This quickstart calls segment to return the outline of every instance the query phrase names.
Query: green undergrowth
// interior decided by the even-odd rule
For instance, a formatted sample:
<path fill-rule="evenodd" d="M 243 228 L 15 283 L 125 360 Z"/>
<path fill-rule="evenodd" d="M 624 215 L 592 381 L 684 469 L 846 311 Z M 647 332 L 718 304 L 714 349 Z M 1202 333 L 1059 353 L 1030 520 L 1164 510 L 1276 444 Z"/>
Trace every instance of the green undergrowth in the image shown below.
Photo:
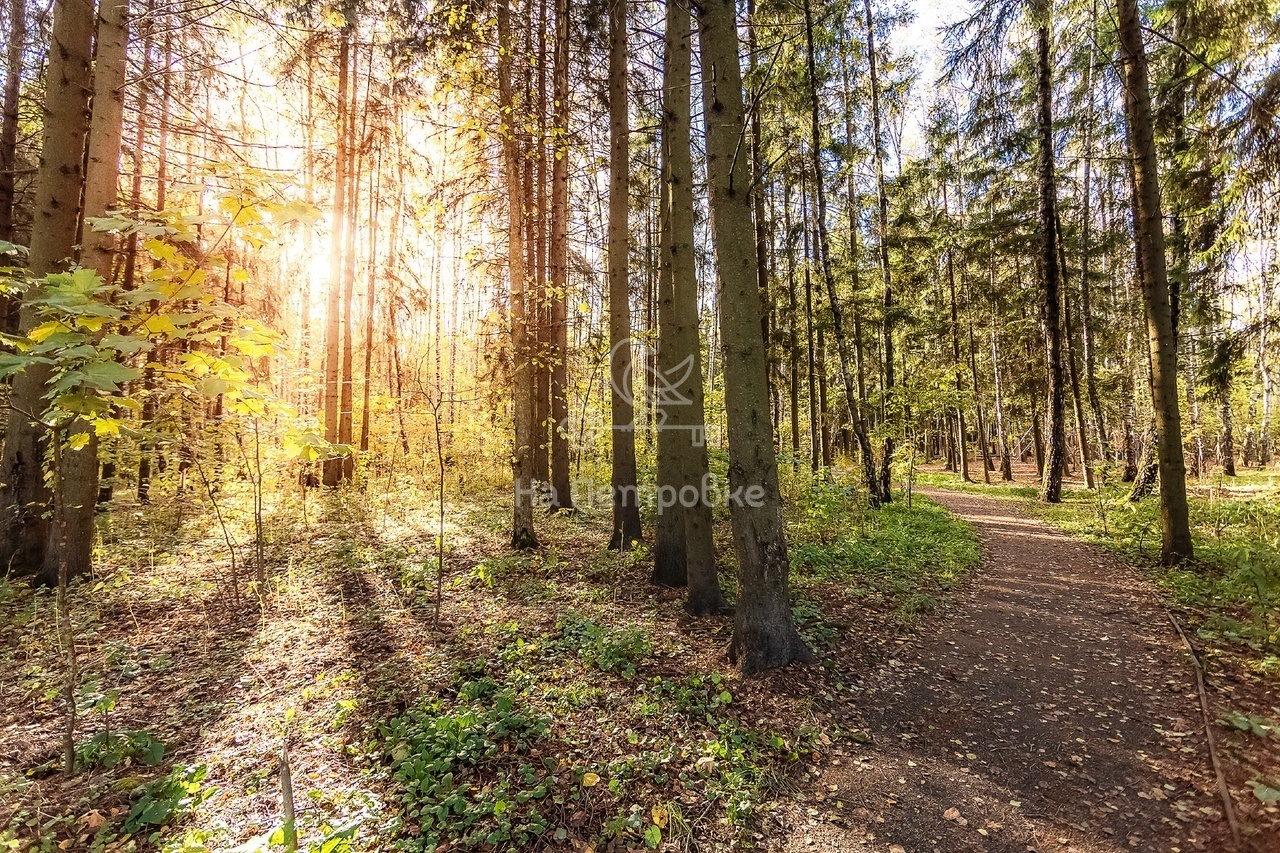
<path fill-rule="evenodd" d="M 1160 566 L 1161 525 L 1158 493 L 1135 503 L 1129 500 L 1129 484 L 1112 483 L 1099 490 L 1066 489 L 1060 504 L 1044 504 L 1032 486 L 962 484 L 954 474 L 922 474 L 923 483 L 1015 500 L 1029 513 L 1071 534 L 1077 535 L 1116 552 L 1143 570 L 1176 606 L 1191 611 L 1202 636 L 1227 642 L 1252 653 L 1254 668 L 1264 675 L 1280 678 L 1280 500 L 1280 490 L 1273 477 L 1249 471 L 1247 476 L 1235 479 L 1219 477 L 1190 488 L 1189 505 L 1196 559 L 1178 567 Z"/>
<path fill-rule="evenodd" d="M 113 515 L 103 533 L 99 573 L 71 588 L 69 601 L 79 641 L 77 777 L 63 784 L 57 761 L 65 670 L 50 591 L 0 581 L 0 664 L 17 675 L 20 713 L 2 746 L 21 747 L 13 732 L 36 731 L 40 754 L 0 771 L 0 849 L 56 849 L 65 842 L 107 851 L 285 850 L 279 770 L 282 741 L 290 747 L 300 849 L 321 853 L 453 849 L 539 849 L 562 842 L 570 850 L 707 849 L 752 840 L 791 780 L 861 742 L 832 695 L 866 659 L 837 652 L 869 638 L 887 647 L 900 625 L 932 606 L 977 560 L 970 529 L 924 499 L 870 511 L 851 487 L 785 471 L 783 503 L 794 567 L 793 610 L 800 632 L 824 661 L 841 657 L 848 672 L 819 667 L 786 674 L 784 682 L 744 681 L 724 658 L 732 620 L 687 618 L 678 592 L 650 586 L 651 554 L 608 552 L 609 517 L 598 510 L 537 518 L 543 549 L 516 555 L 507 547 L 508 495 L 488 490 L 451 495 L 445 517 L 445 572 L 439 575 L 434 496 L 407 477 L 370 490 L 280 491 L 264 513 L 265 587 L 257 582 L 251 493 L 233 480 L 218 495 L 220 517 L 200 493 Z M 717 509 L 715 532 L 725 598 L 736 598 L 728 514 Z M 437 589 L 442 597 L 440 625 L 434 624 Z M 235 565 L 225 547 L 237 543 Z"/>
<path fill-rule="evenodd" d="M 805 593 L 817 585 L 835 583 L 846 587 L 868 605 L 889 610 L 904 626 L 930 610 L 977 566 L 980 554 L 973 528 L 938 505 L 917 494 L 911 497 L 909 506 L 905 494 L 899 492 L 892 503 L 874 510 L 857 501 L 855 487 L 839 482 L 814 482 L 788 495 L 789 532 L 792 538 L 791 558 L 794 588 Z"/>
<path fill-rule="evenodd" d="M 658 848 L 664 839 L 684 843 L 714 825 L 729 826 L 731 836 L 745 831 L 776 777 L 820 740 L 831 744 L 832 734 L 811 726 L 779 731 L 735 715 L 729 676 L 717 672 L 686 675 L 659 672 L 651 641 L 636 627 L 611 628 L 573 611 L 557 621 L 554 630 L 535 633 L 531 625 L 510 623 L 485 632 L 496 642 L 487 654 L 457 665 L 449 689 L 414 701 L 407 710 L 377 726 L 376 748 L 386 762 L 403 811 L 399 848 L 430 853 L 443 847 L 503 849 L 572 841 L 612 849 Z"/>

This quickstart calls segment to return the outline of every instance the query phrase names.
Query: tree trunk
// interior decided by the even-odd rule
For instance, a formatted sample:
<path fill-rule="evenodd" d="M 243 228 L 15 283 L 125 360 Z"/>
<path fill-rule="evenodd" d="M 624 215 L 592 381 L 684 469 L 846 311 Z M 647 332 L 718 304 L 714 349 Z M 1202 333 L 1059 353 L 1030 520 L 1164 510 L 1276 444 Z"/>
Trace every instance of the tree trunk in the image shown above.
<path fill-rule="evenodd" d="M 99 10 L 93 80 L 94 87 L 83 200 L 84 235 L 82 239 L 81 265 L 95 270 L 105 283 L 112 281 L 116 239 L 111 233 L 94 231 L 87 220 L 102 217 L 117 205 L 123 112 L 123 89 L 125 81 L 128 7 L 127 0 L 103 0 Z M 68 429 L 68 439 L 78 434 L 88 435 L 88 443 L 80 449 L 66 449 L 61 452 L 58 503 L 64 529 L 50 529 L 41 579 L 44 583 L 55 584 L 62 568 L 72 578 L 89 572 L 95 531 L 94 516 L 98 494 L 98 441 L 93 429 L 81 422 Z"/>
<path fill-rule="evenodd" d="M 831 411 L 828 393 L 827 364 L 827 355 L 825 335 L 825 330 L 819 325 L 817 339 L 818 388 L 819 396 L 819 415 L 822 467 L 829 470 L 834 463 L 831 433 Z"/>
<path fill-rule="evenodd" d="M 609 108 L 610 116 L 610 172 L 607 271 L 609 283 L 610 374 L 611 382 L 613 530 L 609 544 L 610 549 L 628 550 L 642 538 L 637 482 L 633 388 L 629 268 L 628 261 L 629 233 L 629 121 L 627 81 L 628 49 L 626 0 L 610 0 Z"/>
<path fill-rule="evenodd" d="M 515 114 L 512 81 L 512 43 L 508 0 L 499 0 L 497 12 L 499 102 L 502 118 L 502 142 L 508 203 L 508 264 L 510 283 L 510 316 L 512 347 L 512 382 L 515 442 L 512 455 L 513 487 L 512 547 L 520 550 L 535 549 L 539 545 L 533 525 L 533 443 L 535 439 L 533 372 L 527 337 L 525 298 L 526 280 L 524 234 L 524 198 L 522 176 L 522 156 L 517 139 L 519 117 Z"/>
<path fill-rule="evenodd" d="M 1095 50 L 1091 42 L 1088 60 L 1084 72 L 1084 86 L 1088 94 L 1083 139 L 1083 177 L 1082 182 L 1080 268 L 1080 312 L 1082 353 L 1086 392 L 1094 418 L 1098 437 L 1100 458 L 1105 462 L 1109 456 L 1109 439 L 1107 426 L 1096 382 L 1096 358 L 1094 338 L 1094 321 L 1092 305 L 1092 283 L 1090 279 L 1091 239 L 1091 169 L 1093 153 L 1093 127 L 1095 119 L 1093 76 Z M 1097 0 L 1092 0 L 1090 30 L 1091 38 L 1097 29 Z"/>
<path fill-rule="evenodd" d="M 575 509 L 571 493 L 568 435 L 568 347 L 567 343 L 568 199 L 569 69 L 569 15 L 568 0 L 555 0 L 555 30 L 553 84 L 554 108 L 553 118 L 555 147 L 552 165 L 551 207 L 549 320 L 551 471 L 551 509 L 570 511 Z"/>
<path fill-rule="evenodd" d="M 53 10 L 52 44 L 46 74 L 43 144 L 37 178 L 28 267 L 34 279 L 65 268 L 75 244 L 84 171 L 85 142 L 88 131 L 88 99 L 91 88 L 90 53 L 95 19 L 93 5 L 87 0 L 57 0 Z M 47 406 L 44 396 L 52 371 L 49 365 L 33 364 L 16 375 L 9 396 L 9 411 L 0 471 L 4 485 L 0 492 L 0 564 L 20 573 L 43 573 L 46 568 L 46 546 L 53 532 L 48 516 L 52 498 L 44 477 L 45 429 L 34 420 L 43 416 Z M 23 305 L 18 329 L 25 334 L 41 321 L 34 308 Z"/>
<path fill-rule="evenodd" d="M 864 6 L 870 81 L 873 142 L 878 201 L 879 245 L 879 258 L 883 283 L 882 317 L 883 393 L 885 407 L 892 395 L 895 384 L 893 325 L 894 302 L 888 244 L 888 205 L 883 163 L 885 156 L 881 128 L 880 86 L 878 78 L 873 16 L 870 0 L 863 0 Z M 894 447 L 893 437 L 887 435 L 884 442 L 879 478 L 880 482 L 879 499 L 883 502 L 891 501 L 890 470 Z"/>
<path fill-rule="evenodd" d="M 799 411 L 800 361 L 799 332 L 799 312 L 795 274 L 795 252 L 791 214 L 791 184 L 784 178 L 784 243 L 787 268 L 788 310 L 788 328 L 789 392 L 792 461 L 793 470 L 799 470 L 801 449 Z"/>
<path fill-rule="evenodd" d="M 814 173 L 817 208 L 815 214 L 820 268 L 827 295 L 841 373 L 842 385 L 854 432 L 862 451 L 864 477 L 868 490 L 870 504 L 874 507 L 888 501 L 887 474 L 879 478 L 875 470 L 874 456 L 854 385 L 852 359 L 849 350 L 849 342 L 843 328 L 843 315 L 836 289 L 830 256 L 830 243 L 826 223 L 827 214 L 826 193 L 820 153 L 821 143 L 821 125 L 819 96 L 813 35 L 813 22 L 810 1 L 805 0 L 803 7 L 806 27 L 807 65 L 809 80 L 810 132 L 811 142 L 810 151 Z M 827 463 L 830 456 L 824 423 L 820 437 L 823 441 L 823 462 Z M 891 442 L 886 439 L 886 453 L 891 452 Z M 825 413 L 827 407 L 823 404 L 820 410 Z M 825 364 L 823 377 L 825 385 Z"/>
<path fill-rule="evenodd" d="M 1087 489 L 1096 488 L 1087 432 L 1087 423 L 1082 403 L 1075 342 L 1076 332 L 1069 288 L 1065 286 L 1066 272 L 1067 268 L 1061 235 L 1061 224 L 1059 220 L 1058 225 L 1059 240 L 1058 245 L 1060 270 L 1064 285 L 1061 289 L 1062 293 L 1064 355 L 1067 361 L 1068 373 L 1079 448 L 1081 466 Z"/>
<path fill-rule="evenodd" d="M 347 156 L 349 161 L 347 210 L 348 218 L 345 236 L 345 255 L 343 260 L 341 308 L 342 345 L 339 426 L 339 442 L 351 447 L 354 435 L 354 347 L 353 342 L 354 320 L 353 312 L 355 268 L 357 254 L 356 235 L 358 228 L 361 176 L 364 167 L 363 146 L 364 129 L 368 116 L 368 99 L 367 95 L 361 117 L 361 133 L 357 136 L 355 128 L 356 107 L 359 94 L 359 49 L 351 53 L 352 66 L 347 128 Z M 341 459 L 343 480 L 350 479 L 354 472 L 355 454 L 347 453 Z M 353 32 L 356 13 L 353 9 L 349 18 Z"/>
<path fill-rule="evenodd" d="M 691 24 L 687 7 L 674 3 L 667 5 L 664 80 L 663 148 L 664 174 L 662 252 L 663 273 L 660 278 L 658 375 L 659 537 L 655 555 L 654 581 L 661 583 L 688 583 L 687 609 L 695 615 L 708 615 L 726 609 L 716 570 L 711 508 L 707 491 L 709 467 L 706 445 L 703 378 L 700 360 L 698 296 L 694 244 L 694 175 L 691 152 Z M 753 330 L 759 342 L 759 326 Z"/>
<path fill-rule="evenodd" d="M 755 266 L 754 235 L 746 158 L 736 156 L 745 129 L 734 0 L 711 0 L 698 7 L 707 168 L 714 254 L 719 283 L 720 329 L 724 355 L 725 399 L 729 446 L 729 500 L 739 572 L 739 591 L 729 655 L 746 676 L 796 661 L 811 662 L 814 658 L 797 631 L 792 618 L 789 590 L 789 566 L 770 425 L 766 359 L 760 335 L 761 310 Z"/>
<path fill-rule="evenodd" d="M 0 241 L 12 242 L 14 238 L 14 224 L 16 149 L 19 115 L 21 75 L 24 49 L 26 45 L 26 0 L 10 0 L 10 15 L 9 42 L 6 54 L 6 71 L 0 129 Z M 5 315 L 9 313 L 8 297 L 6 299 Z"/>
<path fill-rule="evenodd" d="M 1176 337 L 1166 261 L 1161 206 L 1145 48 L 1136 0 L 1117 0 L 1128 138 L 1137 189 L 1136 207 L 1140 217 L 1135 223 L 1136 238 L 1143 247 L 1143 293 L 1152 366 L 1152 393 L 1158 442 L 1162 513 L 1162 560 L 1170 565 L 1192 557 L 1193 551 L 1189 523 L 1177 388 Z"/>
<path fill-rule="evenodd" d="M 948 248 L 946 261 L 950 300 L 951 334 L 955 390 L 958 398 L 962 393 L 962 365 L 960 353 L 958 309 L 954 265 L 954 250 Z M 972 482 L 967 449 L 967 430 L 963 407 L 958 404 L 955 409 L 955 432 L 958 461 L 958 470 L 964 482 Z M 946 189 L 943 187 L 944 210 L 946 206 Z"/>
<path fill-rule="evenodd" d="M 551 414 L 551 364 L 550 303 L 547 282 L 548 231 L 546 125 L 547 87 L 546 37 L 548 25 L 546 0 L 538 0 L 536 29 L 531 27 L 528 36 L 532 55 L 533 32 L 537 33 L 537 95 L 531 91 L 532 72 L 526 65 L 524 73 L 526 100 L 536 111 L 536 133 L 526 140 L 533 154 L 525 160 L 526 200 L 533 203 L 532 215 L 526 215 L 526 256 L 533 279 L 532 303 L 527 315 L 533 317 L 529 333 L 535 377 L 535 416 L 534 471 L 535 480 L 550 485 L 550 435 L 556 427 Z M 556 505 L 557 497 L 551 494 L 551 507 Z"/>
<path fill-rule="evenodd" d="M 350 52 L 350 33 L 345 25 L 339 35 L 338 72 L 335 125 L 336 131 L 334 193 L 330 242 L 330 262 L 326 325 L 324 383 L 324 429 L 326 442 L 339 443 L 340 398 L 339 379 L 341 351 L 341 297 L 345 233 L 347 223 L 346 198 L 348 151 L 347 110 Z M 344 460 L 338 456 L 323 461 L 323 485 L 330 487 L 337 486 L 344 478 Z"/>
<path fill-rule="evenodd" d="M 1050 24 L 1044 19 L 1037 28 L 1037 106 L 1039 213 L 1041 229 L 1041 270 L 1043 278 L 1043 313 L 1048 391 L 1047 404 L 1048 449 L 1043 479 L 1042 495 L 1044 502 L 1060 503 L 1065 460 L 1064 380 L 1060 310 L 1061 296 L 1061 271 L 1059 265 L 1056 188 L 1050 59 Z M 1047 18 L 1050 14 L 1051 0 L 1042 0 L 1040 12 Z"/>
<path fill-rule="evenodd" d="M 761 133 L 760 106 L 758 101 L 752 105 L 750 114 L 751 164 L 752 185 L 751 189 L 754 217 L 757 279 L 762 307 L 761 318 L 761 332 L 765 347 L 767 364 L 771 367 L 771 350 L 769 276 L 767 248 L 769 244 L 764 213 L 764 189 L 765 183 Z M 757 44 L 755 28 L 756 0 L 746 0 L 747 14 L 746 24 L 749 72 L 754 74 L 757 62 Z M 771 385 L 770 394 L 772 400 L 772 370 L 767 370 L 767 377 Z"/>
<path fill-rule="evenodd" d="M 994 402 L 996 418 L 997 434 L 1001 457 L 1001 480 L 1007 482 L 1012 481 L 1011 454 L 1007 435 L 1005 431 L 1003 405 L 1003 392 L 999 365 L 1000 361 L 996 316 L 993 304 L 991 328 L 991 347 L 993 366 L 993 374 Z M 994 266 L 991 273 L 994 279 Z"/>
<path fill-rule="evenodd" d="M 367 453 L 370 448 L 372 374 L 374 331 L 377 289 L 378 247 L 378 224 L 380 213 L 380 191 L 381 157 L 379 157 L 369 195 L 369 255 L 367 268 L 364 343 L 362 405 L 360 437 L 360 452 Z M 437 352 L 441 343 L 437 340 Z"/>
<path fill-rule="evenodd" d="M 817 372 L 815 322 L 812 281 L 812 269 L 813 265 L 810 236 L 810 223 L 808 203 L 806 173 L 802 171 L 801 205 L 804 263 L 805 312 L 806 316 L 807 400 L 810 440 L 810 470 L 816 473 L 821 465 L 819 411 L 816 376 Z"/>
<path fill-rule="evenodd" d="M 976 338 L 971 320 L 969 326 L 969 361 L 973 386 L 975 411 L 983 468 L 984 483 L 990 484 L 990 471 L 994 469 L 990 456 L 986 425 L 983 413 L 982 399 L 980 393 L 978 372 L 976 362 Z"/>
<path fill-rule="evenodd" d="M 1219 391 L 1219 410 L 1221 426 L 1217 451 L 1220 465 L 1225 476 L 1230 477 L 1236 477 L 1236 470 L 1234 448 L 1234 427 L 1230 396 L 1230 383 Z"/>
<path fill-rule="evenodd" d="M 1032 399 L 1033 408 L 1032 427 L 1034 456 L 1037 469 L 1037 476 L 1043 481 L 1046 462 L 1044 440 L 1042 426 L 1042 420 L 1039 408 Z"/>

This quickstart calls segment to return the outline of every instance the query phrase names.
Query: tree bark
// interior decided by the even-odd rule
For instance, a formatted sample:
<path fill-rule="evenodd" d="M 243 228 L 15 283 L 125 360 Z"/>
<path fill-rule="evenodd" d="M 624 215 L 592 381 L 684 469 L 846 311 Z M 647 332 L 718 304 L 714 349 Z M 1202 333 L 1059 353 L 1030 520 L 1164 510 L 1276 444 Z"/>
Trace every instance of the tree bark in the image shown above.
<path fill-rule="evenodd" d="M 1000 369 L 1000 358 L 996 314 L 993 305 L 991 327 L 991 348 L 993 367 L 994 404 L 996 417 L 997 435 L 1001 457 L 1001 480 L 1007 482 L 1012 481 L 1011 454 L 1007 435 L 1005 431 L 1003 405 L 1003 392 Z M 991 275 L 994 279 L 994 267 Z"/>
<path fill-rule="evenodd" d="M 739 593 L 729 654 L 747 676 L 794 661 L 811 662 L 814 657 L 795 628 L 790 606 L 788 556 L 781 510 L 777 468 L 770 426 L 766 359 L 760 335 L 761 310 L 755 266 L 754 235 L 746 158 L 735 155 L 746 130 L 734 0 L 709 0 L 698 8 L 707 165 L 714 254 L 719 283 L 719 304 L 729 448 L 730 509 L 738 564 Z"/>
<path fill-rule="evenodd" d="M 810 228 L 811 224 L 808 203 L 806 171 L 802 171 L 801 196 L 801 211 L 803 240 L 806 331 L 806 357 L 807 401 L 810 447 L 810 468 L 815 474 L 821 466 L 820 443 L 819 405 L 818 401 L 815 320 L 812 282 L 813 254 L 811 250 Z"/>
<path fill-rule="evenodd" d="M 1109 457 L 1110 444 L 1107 426 L 1096 382 L 1096 357 L 1094 337 L 1094 320 L 1092 302 L 1092 284 L 1090 278 L 1092 207 L 1091 172 L 1095 115 L 1093 76 L 1095 49 L 1091 45 L 1084 73 L 1084 86 L 1088 94 L 1083 139 L 1083 176 L 1082 180 L 1080 258 L 1080 313 L 1082 356 L 1086 391 L 1095 422 L 1098 438 L 1100 458 L 1105 462 Z M 1097 31 L 1097 0 L 1092 0 L 1090 30 L 1091 35 Z"/>
<path fill-rule="evenodd" d="M 555 26 L 553 88 L 554 105 L 553 124 L 554 151 L 551 182 L 551 205 L 549 321 L 551 472 L 551 509 L 572 511 L 574 507 L 571 491 L 568 434 L 568 347 L 567 343 L 568 197 L 569 69 L 569 0 L 555 0 Z"/>
<path fill-rule="evenodd" d="M 354 315 L 353 311 L 355 268 L 357 254 L 356 239 L 360 204 L 361 174 L 364 167 L 363 146 L 364 131 L 368 116 L 368 96 L 361 113 L 361 132 L 357 136 L 355 126 L 356 107 L 359 95 L 359 49 L 351 52 L 352 66 L 347 128 L 348 186 L 346 233 L 342 275 L 341 316 L 342 346 L 340 390 L 339 441 L 350 448 L 354 437 Z M 350 479 L 354 472 L 355 453 L 347 453 L 341 457 L 342 480 Z M 356 12 L 352 9 L 348 18 L 354 34 Z"/>
<path fill-rule="evenodd" d="M 89 122 L 88 100 L 91 89 L 90 53 L 95 20 L 93 5 L 89 0 L 59 0 L 54 4 L 52 40 L 46 76 L 44 137 L 36 181 L 33 224 L 28 262 L 29 274 L 36 279 L 65 268 L 74 250 L 84 175 L 84 154 Z M 53 531 L 48 518 L 52 497 L 44 478 L 45 429 L 33 419 L 41 417 L 47 407 L 44 396 L 52 371 L 49 365 L 34 364 L 15 375 L 10 398 L 1 469 L 3 486 L 0 490 L 0 563 L 18 573 L 40 574 L 46 569 L 46 548 Z M 18 328 L 25 333 L 41 322 L 33 306 L 22 306 Z"/>
<path fill-rule="evenodd" d="M 512 44 L 509 0 L 499 0 L 497 11 L 499 102 L 506 188 L 508 197 L 508 264 L 510 283 L 510 318 L 512 345 L 512 385 L 515 441 L 512 455 L 513 485 L 512 547 L 520 550 L 535 549 L 539 545 L 533 525 L 533 443 L 535 439 L 533 373 L 527 337 L 525 298 L 526 280 L 524 234 L 524 201 L 521 154 L 517 138 L 519 120 L 515 110 L 512 82 Z"/>
<path fill-rule="evenodd" d="M 1058 225 L 1059 240 L 1058 245 L 1060 271 L 1064 285 L 1061 289 L 1062 293 L 1064 355 L 1067 361 L 1068 375 L 1079 448 L 1081 466 L 1087 489 L 1095 489 L 1095 482 L 1084 411 L 1080 387 L 1080 371 L 1076 357 L 1076 332 L 1073 312 L 1071 310 L 1071 299 L 1070 290 L 1065 284 L 1067 267 L 1061 234 L 1061 224 L 1059 220 Z"/>
<path fill-rule="evenodd" d="M 1056 208 L 1057 204 L 1052 106 L 1052 83 L 1050 65 L 1050 32 L 1051 0 L 1041 0 L 1040 13 L 1045 19 L 1037 22 L 1036 49 L 1039 214 L 1041 229 L 1041 272 L 1043 279 L 1043 318 L 1046 350 L 1048 447 L 1042 487 L 1042 500 L 1052 503 L 1061 502 L 1065 455 L 1064 380 L 1060 310 L 1061 298 L 1061 279 Z"/>
<path fill-rule="evenodd" d="M 787 268 L 788 320 L 789 401 L 792 460 L 793 471 L 799 469 L 801 452 L 799 395 L 800 379 L 799 312 L 795 271 L 795 251 L 791 213 L 791 184 L 784 177 L 784 243 Z"/>
<path fill-rule="evenodd" d="M 339 34 L 338 73 L 335 125 L 336 130 L 334 192 L 330 244 L 330 262 L 326 325 L 324 383 L 324 429 L 326 442 L 339 443 L 340 399 L 339 377 L 341 353 L 341 296 L 346 227 L 348 218 L 346 207 L 349 117 L 347 111 L 350 53 L 350 32 L 345 24 Z M 344 460 L 338 456 L 323 461 L 323 485 L 330 487 L 338 486 L 344 478 Z"/>
<path fill-rule="evenodd" d="M 128 0 L 103 0 L 99 9 L 93 79 L 94 86 L 83 200 L 84 235 L 82 239 L 81 266 L 94 269 L 104 282 L 111 283 L 116 241 L 112 233 L 95 231 L 87 220 L 103 216 L 117 205 L 123 112 L 123 87 L 125 82 Z M 89 572 L 94 536 L 94 515 L 98 494 L 98 441 L 92 427 L 78 422 L 67 431 L 67 438 L 84 433 L 89 443 L 78 449 L 66 448 L 61 452 L 58 501 L 63 530 L 51 529 L 41 576 L 42 583 L 56 584 L 60 569 L 72 578 Z"/>
<path fill-rule="evenodd" d="M 628 49 L 626 0 L 610 0 L 609 106 L 610 122 L 610 173 L 607 272 L 609 282 L 612 467 L 613 527 L 609 548 L 628 550 L 642 537 L 637 480 L 633 391 L 630 291 L 628 258 L 629 240 L 629 125 L 627 77 Z"/>
<path fill-rule="evenodd" d="M 1152 395 L 1157 435 L 1162 515 L 1162 561 L 1172 565 L 1194 556 L 1189 525 L 1177 384 L 1176 335 L 1166 261 L 1157 160 L 1154 139 L 1146 56 L 1137 0 L 1117 0 L 1121 59 L 1123 70 L 1127 135 L 1134 166 L 1138 218 L 1135 222 L 1136 238 L 1143 248 L 1143 298 L 1147 319 L 1152 368 Z"/>
<path fill-rule="evenodd" d="M 663 146 L 664 150 L 663 273 L 660 279 L 659 306 L 658 398 L 659 502 L 659 547 L 655 552 L 654 581 L 661 583 L 688 583 L 687 609 L 696 616 L 722 612 L 726 608 L 716 570 L 711 507 L 708 499 L 709 467 L 706 445 L 703 377 L 701 369 L 694 226 L 694 176 L 691 152 L 691 23 L 687 7 L 675 2 L 667 5 L 664 81 Z"/>
<path fill-rule="evenodd" d="M 21 77 L 23 54 L 26 44 L 26 0 L 10 0 L 10 15 L 9 42 L 6 54 L 6 68 L 0 129 L 0 241 L 12 242 L 14 238 L 14 225 L 16 149 L 19 114 Z"/>
<path fill-rule="evenodd" d="M 954 266 L 954 249 L 948 249 L 946 262 L 950 301 L 951 334 L 955 391 L 958 398 L 962 393 L 962 365 L 960 352 L 958 307 Z M 972 482 L 967 449 L 967 430 L 963 406 L 958 401 L 954 411 L 958 470 L 964 482 Z M 944 209 L 946 205 L 946 191 L 943 187 Z"/>
<path fill-rule="evenodd" d="M 373 378 L 374 322 L 377 296 L 378 240 L 378 223 L 380 216 L 380 191 L 381 157 L 379 157 L 369 195 L 369 255 L 367 268 L 364 342 L 362 404 L 360 438 L 360 452 L 366 453 L 370 450 L 371 404 Z M 440 343 L 437 339 L 437 356 Z"/>
<path fill-rule="evenodd" d="M 888 207 L 884 167 L 885 155 L 881 127 L 880 86 L 878 76 L 873 16 L 870 0 L 863 0 L 869 64 L 873 142 L 878 202 L 879 244 L 879 258 L 883 283 L 882 315 L 883 395 L 886 408 L 895 386 L 895 365 L 893 333 L 894 298 L 888 244 Z M 890 470 L 895 443 L 891 435 L 885 436 L 879 475 L 879 500 L 886 503 L 891 500 Z M 887 407 L 884 414 L 887 420 Z"/>

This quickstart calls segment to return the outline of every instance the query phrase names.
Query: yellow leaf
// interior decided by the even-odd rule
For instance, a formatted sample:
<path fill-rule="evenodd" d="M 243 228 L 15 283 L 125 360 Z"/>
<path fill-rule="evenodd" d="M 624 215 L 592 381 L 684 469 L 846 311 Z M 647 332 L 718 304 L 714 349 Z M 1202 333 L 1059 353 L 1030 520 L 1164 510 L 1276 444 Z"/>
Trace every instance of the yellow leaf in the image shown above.
<path fill-rule="evenodd" d="M 69 331 L 69 327 L 58 321 L 51 320 L 41 324 L 33 329 L 28 333 L 27 337 L 38 343 L 43 341 L 56 333 Z"/>
<path fill-rule="evenodd" d="M 178 330 L 176 326 L 167 315 L 157 315 L 149 318 L 144 324 L 144 328 L 150 335 L 161 335 L 176 334 Z"/>
<path fill-rule="evenodd" d="M 597 774 L 593 772 L 588 772 L 584 774 L 582 781 L 582 786 L 588 788 L 593 787 L 599 783 L 601 777 Z"/>
<path fill-rule="evenodd" d="M 109 318 L 98 316 L 83 316 L 76 319 L 76 326 L 95 332 L 100 330 L 107 322 Z"/>
<path fill-rule="evenodd" d="M 666 829 L 668 822 L 668 813 L 666 808 L 661 803 L 652 807 L 651 812 L 653 823 L 661 828 Z"/>
<path fill-rule="evenodd" d="M 147 241 L 144 245 L 146 249 L 155 259 L 163 261 L 174 261 L 177 257 L 177 252 L 172 246 L 162 241 L 156 239 L 152 239 Z"/>

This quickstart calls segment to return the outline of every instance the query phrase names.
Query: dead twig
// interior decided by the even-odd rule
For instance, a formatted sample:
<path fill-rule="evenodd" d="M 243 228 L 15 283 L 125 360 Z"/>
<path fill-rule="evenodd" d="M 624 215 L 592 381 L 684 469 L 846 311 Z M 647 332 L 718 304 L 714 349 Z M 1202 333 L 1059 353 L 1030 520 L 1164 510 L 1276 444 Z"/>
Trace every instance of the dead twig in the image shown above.
<path fill-rule="evenodd" d="M 1204 671 L 1197 654 L 1188 637 L 1178 621 L 1170 611 L 1166 610 L 1170 620 L 1189 651 L 1195 672 L 1197 688 L 1209 753 L 1217 784 L 1235 846 L 1239 849 L 1242 845 L 1241 832 L 1232 797 L 1221 766 L 1212 729 L 1212 723 L 1205 685 Z"/>

